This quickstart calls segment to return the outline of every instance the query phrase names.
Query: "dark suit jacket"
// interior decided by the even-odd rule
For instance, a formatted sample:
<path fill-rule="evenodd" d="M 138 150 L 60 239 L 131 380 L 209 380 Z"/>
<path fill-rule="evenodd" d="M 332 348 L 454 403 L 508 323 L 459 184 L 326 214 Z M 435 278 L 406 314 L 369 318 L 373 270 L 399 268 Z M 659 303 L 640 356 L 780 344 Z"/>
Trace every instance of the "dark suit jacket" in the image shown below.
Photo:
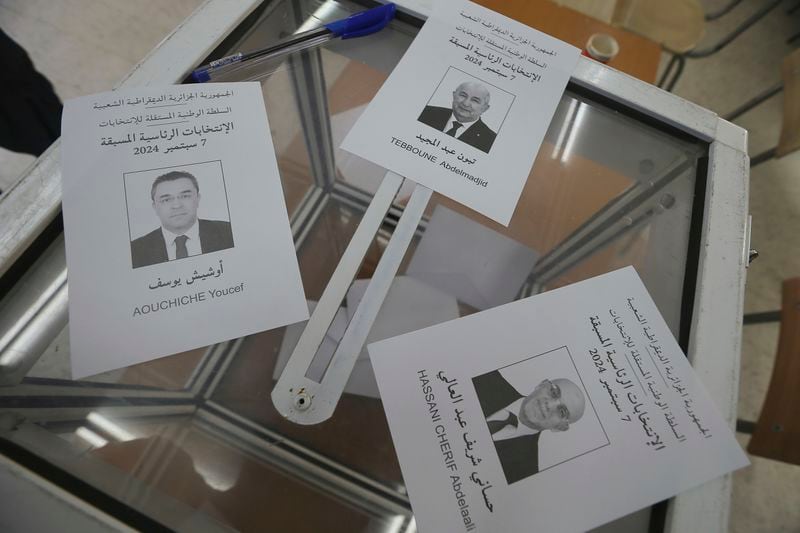
<path fill-rule="evenodd" d="M 167 247 L 160 227 L 155 230 L 131 242 L 132 259 L 134 268 L 156 264 L 168 261 Z M 230 224 L 225 221 L 203 220 L 199 218 L 199 235 L 202 254 L 232 248 L 234 244 Z"/>
<path fill-rule="evenodd" d="M 457 139 L 476 148 L 486 153 L 490 150 L 497 134 L 493 131 L 479 118 L 479 119 L 468 126 Z M 419 121 L 441 131 L 445 128 L 452 112 L 452 109 L 432 106 L 426 106 L 418 118 Z"/>
<path fill-rule="evenodd" d="M 541 433 L 497 441 L 493 441 L 507 481 L 510 484 L 538 473 L 538 441 Z M 472 378 L 473 383 L 484 417 L 488 417 L 524 396 L 520 393 L 504 379 L 498 371 L 493 371 L 486 374 Z"/>

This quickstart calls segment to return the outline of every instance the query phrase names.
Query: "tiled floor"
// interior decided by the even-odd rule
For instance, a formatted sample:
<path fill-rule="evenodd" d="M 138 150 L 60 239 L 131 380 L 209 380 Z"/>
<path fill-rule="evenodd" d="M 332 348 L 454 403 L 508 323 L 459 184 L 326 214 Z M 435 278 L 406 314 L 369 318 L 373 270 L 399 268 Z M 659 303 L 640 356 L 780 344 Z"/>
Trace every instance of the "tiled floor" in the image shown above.
<path fill-rule="evenodd" d="M 762 255 L 749 268 L 745 300 L 745 313 L 778 310 L 781 304 L 781 284 L 784 279 L 800 275 L 800 234 L 796 230 L 800 220 L 800 151 L 780 159 L 769 161 L 751 169 L 750 210 L 753 217 L 752 244 Z M 800 10 L 791 15 L 786 12 L 798 2 L 793 0 L 783 3 L 721 51 L 705 59 L 689 60 L 685 72 L 673 92 L 723 115 L 780 81 L 780 60 L 793 49 L 786 40 L 800 30 Z M 800 532 L 800 467 L 758 457 L 751 456 L 752 466 L 735 473 L 730 528 L 731 532 Z M 739 411 L 739 419 L 756 421 L 768 388 L 777 347 L 778 323 L 745 326 L 743 334 Z M 781 93 L 739 118 L 736 123 L 748 129 L 750 157 L 776 145 L 780 132 L 783 97 Z M 700 47 L 716 42 L 768 0 L 746 0 L 724 18 L 709 24 L 707 34 Z M 713 10 L 726 4 L 728 0 L 704 0 L 704 7 Z M 739 441 L 744 447 L 750 437 L 740 434 Z"/>
<path fill-rule="evenodd" d="M 136 0 L 0 0 L 0 27 L 28 50 L 37 68 L 52 80 L 62 99 L 109 89 L 180 21 L 199 5 L 202 0 Z M 796 229 L 800 223 L 800 152 L 756 167 L 751 174 L 751 211 L 753 215 L 753 245 L 762 255 L 749 270 L 745 307 L 746 312 L 774 310 L 780 306 L 780 285 L 784 278 L 800 275 L 800 233 Z M 779 80 L 779 60 L 792 49 L 785 40 L 800 29 L 800 10 L 789 16 L 786 10 L 799 0 L 786 1 L 724 50 L 704 60 L 690 60 L 675 93 L 723 115 Z M 800 532 L 800 467 L 752 457 L 753 465 L 735 474 L 730 528 L 732 532 Z M 739 412 L 742 419 L 756 420 L 768 387 L 777 341 L 778 325 L 757 325 L 744 328 Z M 751 155 L 775 145 L 780 131 L 782 94 L 736 121 L 749 130 Z M 707 36 L 701 45 L 713 42 L 768 0 L 746 0 L 729 15 L 709 25 Z M 0 150 L 0 189 L 8 189 L 33 158 Z M 714 11 L 730 0 L 701 0 L 705 9 Z M 749 437 L 739 434 L 743 446 Z"/>

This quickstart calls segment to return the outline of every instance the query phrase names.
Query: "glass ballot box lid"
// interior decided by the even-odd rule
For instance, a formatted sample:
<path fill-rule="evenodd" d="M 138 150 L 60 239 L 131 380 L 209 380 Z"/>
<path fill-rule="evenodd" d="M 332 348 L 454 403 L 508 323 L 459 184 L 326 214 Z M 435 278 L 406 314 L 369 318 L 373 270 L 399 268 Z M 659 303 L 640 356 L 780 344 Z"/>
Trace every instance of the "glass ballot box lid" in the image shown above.
<path fill-rule="evenodd" d="M 300 532 L 416 532 L 403 479 L 366 352 L 362 351 L 333 416 L 322 424 L 300 425 L 287 420 L 275 409 L 270 395 L 306 324 L 300 323 L 75 381 L 69 379 L 68 291 L 63 236 L 55 222 L 17 260 L 6 263 L 0 317 L 0 452 L 47 475 L 58 472 L 60 485 L 136 526 L 180 529 Z M 742 288 L 744 263 L 740 260 L 746 201 L 746 153 L 733 141 L 739 133 L 710 129 L 702 121 L 718 122 L 712 113 L 685 108 L 688 104 L 584 58 L 560 101 L 509 226 L 504 227 L 444 197 L 434 194 L 403 257 L 396 277 L 367 339 L 371 342 L 474 313 L 633 264 L 684 350 L 703 345 L 698 303 L 707 282 Z M 255 80 L 261 84 L 309 309 L 317 304 L 387 173 L 385 169 L 339 149 L 340 143 L 412 41 L 423 21 L 405 13 L 380 32 L 365 38 L 336 41 L 231 74 L 219 81 Z M 365 8 L 359 3 L 307 0 L 262 2 L 244 21 L 228 28 L 228 37 L 202 62 L 231 53 L 262 48 L 277 40 Z M 397 190 L 375 236 L 362 245 L 365 252 L 307 376 L 319 380 L 399 222 L 415 185 L 407 179 Z M 604 527 L 609 530 L 664 530 L 667 505 L 661 504 Z M 716 323 L 726 335 L 738 335 L 735 306 Z M 708 242 L 720 230 L 715 246 L 726 246 L 727 262 L 718 261 Z M 723 364 L 738 365 L 738 356 L 728 353 Z M 4 366 L 11 349 L 19 360 Z M 711 383 L 712 393 L 731 385 Z"/>

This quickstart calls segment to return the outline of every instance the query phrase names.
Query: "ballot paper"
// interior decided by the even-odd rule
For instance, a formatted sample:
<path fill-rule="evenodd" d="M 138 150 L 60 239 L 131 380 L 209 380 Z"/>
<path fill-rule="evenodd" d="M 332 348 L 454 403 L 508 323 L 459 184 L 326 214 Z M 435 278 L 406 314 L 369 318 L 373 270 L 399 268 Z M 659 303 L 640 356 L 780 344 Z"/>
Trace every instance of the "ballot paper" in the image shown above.
<path fill-rule="evenodd" d="M 421 280 L 444 291 L 476 309 L 481 310 L 510 302 L 515 298 L 531 271 L 538 257 L 535 251 L 471 219 L 441 205 L 437 205 L 428 223 L 422 238 L 416 249 L 406 272 L 408 276 Z"/>
<path fill-rule="evenodd" d="M 347 310 L 341 306 L 335 314 L 333 320 L 320 345 L 314 358 L 308 368 L 307 372 L 309 376 L 321 378 L 324 374 L 328 364 L 334 353 L 348 325 Z M 307 323 L 297 323 L 286 327 L 283 336 L 273 372 L 273 380 L 277 381 L 282 373 L 300 339 Z M 318 302 L 311 300 L 307 302 L 310 314 L 314 312 Z"/>
<path fill-rule="evenodd" d="M 62 126 L 63 207 L 69 287 L 69 316 L 72 374 L 78 378 L 304 320 L 308 315 L 261 90 L 258 83 L 231 83 L 132 89 L 86 96 L 65 102 Z"/>
<path fill-rule="evenodd" d="M 398 335 L 457 318 L 459 314 L 458 303 L 453 297 L 410 277 L 399 276 L 394 279 L 368 336 L 367 343 Z M 346 297 L 347 307 L 338 310 L 307 372 L 308 378 L 321 379 L 333 355 L 371 280 L 361 279 L 354 281 Z M 380 397 L 366 346 L 359 354 L 344 390 L 345 393 L 375 398 Z M 302 324 L 287 327 L 276 362 L 273 379 L 278 379 L 299 340 L 303 330 Z M 309 301 L 309 308 L 312 313 L 317 302 Z"/>
<path fill-rule="evenodd" d="M 365 344 L 420 329 L 460 317 L 456 299 L 434 287 L 407 276 L 397 276 L 393 281 L 369 334 Z M 380 398 L 366 346 L 359 355 L 345 391 L 376 398 Z M 371 280 L 355 280 L 347 295 L 347 316 L 352 320 Z"/>
<path fill-rule="evenodd" d="M 444 0 L 435 3 L 434 10 L 401 60 L 342 144 L 342 148 L 443 194 L 503 224 L 508 225 L 541 143 L 568 81 L 579 59 L 580 51 L 574 47 L 481 6 L 462 0 Z"/>
<path fill-rule="evenodd" d="M 584 531 L 647 506 L 748 464 L 746 457 L 684 356 L 634 269 L 627 267 L 598 277 L 412 333 L 371 344 L 368 348 L 419 532 L 471 532 Z"/>

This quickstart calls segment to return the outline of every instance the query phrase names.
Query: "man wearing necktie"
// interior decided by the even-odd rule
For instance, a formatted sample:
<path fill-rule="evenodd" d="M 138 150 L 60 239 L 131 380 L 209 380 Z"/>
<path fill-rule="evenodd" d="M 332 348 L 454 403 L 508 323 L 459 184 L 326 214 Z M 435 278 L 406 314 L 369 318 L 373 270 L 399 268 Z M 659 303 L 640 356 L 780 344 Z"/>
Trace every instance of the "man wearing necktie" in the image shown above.
<path fill-rule="evenodd" d="M 541 434 L 546 430 L 565 431 L 582 417 L 585 407 L 585 398 L 581 389 L 570 380 L 562 378 L 551 380 L 545 379 L 527 396 L 517 391 L 497 370 L 473 378 L 473 383 L 490 433 L 508 483 L 513 483 L 539 472 L 539 462 L 538 447 Z"/>
<path fill-rule="evenodd" d="M 201 198 L 197 179 L 191 173 L 184 171 L 171 171 L 156 178 L 151 188 L 152 206 L 161 223 L 161 227 L 131 242 L 133 268 L 150 265 L 226 249 L 233 247 L 233 240 L 230 224 L 225 221 L 198 219 L 197 212 Z"/>
<path fill-rule="evenodd" d="M 489 108 L 491 94 L 483 84 L 471 81 L 461 83 L 453 93 L 453 102 L 451 108 L 446 108 L 434 106 L 426 106 L 419 117 L 418 120 L 484 152 L 488 153 L 496 137 L 496 133 L 489 128 L 479 117 Z"/>

